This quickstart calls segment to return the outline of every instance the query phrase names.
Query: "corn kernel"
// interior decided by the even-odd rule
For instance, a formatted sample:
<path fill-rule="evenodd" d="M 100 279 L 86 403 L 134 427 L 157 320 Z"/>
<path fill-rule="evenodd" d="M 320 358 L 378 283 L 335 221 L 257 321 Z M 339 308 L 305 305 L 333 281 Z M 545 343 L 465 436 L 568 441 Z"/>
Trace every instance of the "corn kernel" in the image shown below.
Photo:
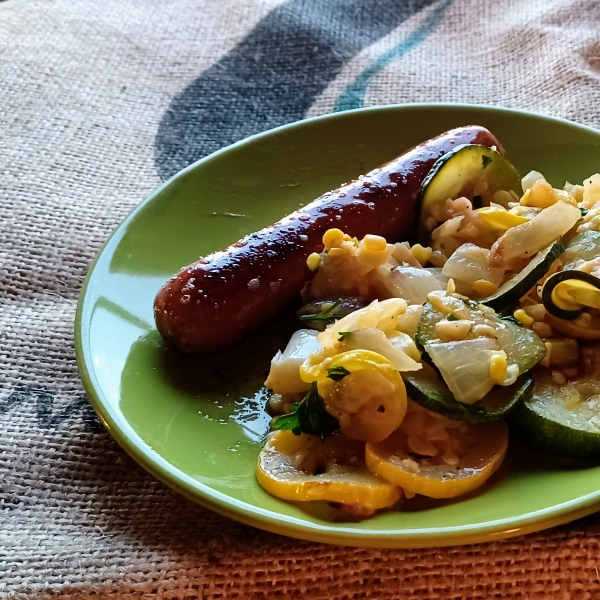
<path fill-rule="evenodd" d="M 341 230 L 336 228 L 333 228 L 326 231 L 324 235 L 322 240 L 325 247 L 327 251 L 334 247 L 339 247 L 344 240 L 344 234 Z"/>
<path fill-rule="evenodd" d="M 522 309 L 518 309 L 513 314 L 514 318 L 521 322 L 525 327 L 530 327 L 534 323 L 534 319 L 530 316 Z"/>
<path fill-rule="evenodd" d="M 490 377 L 494 383 L 499 384 L 503 382 L 506 376 L 508 367 L 507 362 L 506 354 L 503 352 L 494 352 L 490 358 Z"/>
<path fill-rule="evenodd" d="M 320 256 L 318 253 L 314 252 L 308 256 L 306 263 L 308 267 L 311 271 L 316 271 L 320 263 Z"/>
<path fill-rule="evenodd" d="M 522 206 L 528 206 L 528 203 L 530 195 L 530 189 L 527 189 L 524 193 L 520 200 L 519 204 Z"/>
<path fill-rule="evenodd" d="M 423 266 L 428 262 L 432 254 L 432 248 L 428 247 L 424 247 L 420 244 L 415 244 L 410 248 L 411 253 L 416 260 Z"/>
<path fill-rule="evenodd" d="M 473 287 L 475 292 L 479 295 L 484 296 L 488 296 L 493 294 L 499 289 L 493 282 L 483 279 L 474 282 Z"/>
<path fill-rule="evenodd" d="M 556 203 L 559 199 L 557 192 L 545 179 L 538 179 L 524 195 L 520 203 L 523 205 L 540 208 L 546 208 Z"/>
<path fill-rule="evenodd" d="M 384 252 L 387 247 L 387 243 L 384 237 L 376 235 L 370 234 L 366 234 L 363 239 L 363 244 L 366 250 L 373 252 Z"/>
<path fill-rule="evenodd" d="M 388 255 L 385 251 L 373 251 L 365 247 L 362 243 L 357 252 L 357 256 L 360 261 L 371 268 L 375 268 L 380 266 L 387 261 Z"/>

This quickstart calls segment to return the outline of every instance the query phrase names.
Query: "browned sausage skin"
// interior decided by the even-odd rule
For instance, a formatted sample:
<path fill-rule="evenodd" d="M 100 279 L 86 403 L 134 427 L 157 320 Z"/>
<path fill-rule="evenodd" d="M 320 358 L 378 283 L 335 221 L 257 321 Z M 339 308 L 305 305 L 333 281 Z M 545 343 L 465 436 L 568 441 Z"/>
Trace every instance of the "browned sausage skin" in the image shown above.
<path fill-rule="evenodd" d="M 322 196 L 300 210 L 220 251 L 214 253 L 183 269 L 163 286 L 155 300 L 155 318 L 158 330 L 167 341 L 187 352 L 207 351 L 226 346 L 266 322 L 298 295 L 311 274 L 305 263 L 310 253 L 323 251 L 322 236 L 328 228 L 337 227 L 354 237 L 362 238 L 368 233 L 381 235 L 391 241 L 405 240 L 411 233 L 415 201 L 422 181 L 436 160 L 460 144 L 471 143 L 500 147 L 499 143 L 488 130 L 476 125 L 451 130 L 408 151 L 399 157 L 353 182 Z"/>

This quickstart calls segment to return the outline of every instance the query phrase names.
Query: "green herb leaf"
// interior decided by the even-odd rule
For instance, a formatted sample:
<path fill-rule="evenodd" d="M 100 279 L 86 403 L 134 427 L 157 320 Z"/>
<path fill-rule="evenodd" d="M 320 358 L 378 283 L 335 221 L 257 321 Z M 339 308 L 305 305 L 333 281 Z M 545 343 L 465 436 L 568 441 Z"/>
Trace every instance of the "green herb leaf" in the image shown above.
<path fill-rule="evenodd" d="M 489 157 L 485 155 L 482 155 L 482 165 L 484 170 L 492 161 L 492 158 Z"/>
<path fill-rule="evenodd" d="M 510 322 L 522 327 L 523 325 L 520 321 L 513 316 L 512 315 L 506 316 L 498 315 L 501 320 Z"/>
<path fill-rule="evenodd" d="M 581 213 L 581 217 L 583 218 L 587 215 L 589 211 L 587 209 L 583 208 L 579 208 L 579 209 Z"/>
<path fill-rule="evenodd" d="M 335 381 L 339 381 L 351 373 L 345 368 L 341 366 L 335 366 L 328 369 L 328 377 Z"/>
<path fill-rule="evenodd" d="M 455 315 L 451 314 L 449 314 L 446 319 L 448 320 L 446 321 L 457 321 L 459 320 Z"/>
<path fill-rule="evenodd" d="M 335 310 L 341 303 L 341 300 L 338 300 L 328 309 L 319 313 L 315 313 L 306 315 L 301 315 L 299 318 L 300 321 L 325 321 L 328 323 L 332 323 L 346 315 L 340 313 L 336 313 Z"/>
<path fill-rule="evenodd" d="M 323 400 L 318 394 L 316 381 L 312 383 L 311 389 L 307 393 L 303 400 L 297 405 L 292 413 L 279 417 L 275 422 L 273 426 L 274 430 L 290 430 L 296 434 L 303 433 L 317 435 L 321 437 L 326 437 L 330 435 L 340 427 L 337 419 L 328 412 L 325 408 Z"/>
<path fill-rule="evenodd" d="M 346 338 L 352 334 L 352 332 L 348 331 L 344 332 L 338 332 L 339 336 L 338 341 L 342 342 L 345 341 Z"/>

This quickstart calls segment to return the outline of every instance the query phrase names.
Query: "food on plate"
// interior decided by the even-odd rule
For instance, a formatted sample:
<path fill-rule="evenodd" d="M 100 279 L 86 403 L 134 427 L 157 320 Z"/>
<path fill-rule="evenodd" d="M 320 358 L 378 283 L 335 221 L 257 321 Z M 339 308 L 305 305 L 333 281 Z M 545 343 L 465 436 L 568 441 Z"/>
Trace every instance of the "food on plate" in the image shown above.
<path fill-rule="evenodd" d="M 448 421 L 445 429 L 439 421 L 444 419 L 434 413 L 426 413 L 422 418 L 426 423 L 423 432 L 427 431 L 427 426 L 434 431 L 435 444 L 422 436 L 418 445 L 415 441 L 415 431 L 410 421 L 404 424 L 383 442 L 368 442 L 366 446 L 365 459 L 368 469 L 383 479 L 400 487 L 406 494 L 414 495 L 418 494 L 437 499 L 456 497 L 474 490 L 486 482 L 502 463 L 508 447 L 508 426 L 502 422 L 476 426 L 465 423 Z M 413 414 L 420 415 L 417 408 Z"/>
<path fill-rule="evenodd" d="M 424 178 L 419 191 L 413 244 L 395 240 L 374 229 L 357 234 L 340 224 L 322 233 L 322 249 L 306 258 L 311 273 L 300 293 L 305 305 L 297 312 L 299 326 L 286 347 L 274 357 L 265 385 L 273 392 L 265 407 L 272 417 L 272 430 L 259 457 L 257 479 L 266 491 L 284 500 L 323 500 L 352 515 L 366 517 L 418 495 L 439 499 L 453 498 L 478 490 L 500 468 L 509 445 L 509 434 L 535 448 L 563 458 L 600 459 L 600 173 L 580 184 L 555 188 L 535 170 L 521 178 L 507 157 L 495 148 L 467 143 L 438 158 Z"/>
<path fill-rule="evenodd" d="M 258 460 L 256 479 L 269 494 L 289 502 L 324 501 L 355 517 L 365 518 L 419 495 L 435 499 L 455 498 L 480 489 L 501 466 L 512 436 L 537 449 L 564 458 L 600 460 L 600 173 L 557 189 L 535 170 L 521 177 L 493 135 L 479 126 L 456 129 L 424 143 L 358 180 L 325 195 L 277 223 L 185 268 L 165 285 L 155 300 L 156 325 L 165 339 L 184 351 L 207 351 L 229 345 L 295 301 L 304 305 L 296 312 L 298 328 L 272 361 L 265 385 L 270 394 L 266 408 L 273 420 Z"/>
<path fill-rule="evenodd" d="M 323 251 L 322 237 L 328 229 L 339 228 L 352 237 L 362 239 L 370 233 L 392 240 L 406 239 L 410 233 L 416 199 L 423 181 L 436 161 L 458 146 L 471 143 L 501 149 L 497 139 L 487 130 L 476 125 L 451 130 L 408 151 L 399 157 L 352 182 L 324 195 L 278 222 L 184 268 L 162 287 L 156 297 L 154 309 L 157 328 L 165 339 L 180 349 L 188 352 L 207 351 L 226 346 L 250 331 L 259 327 L 284 307 L 295 300 L 312 273 L 307 257 Z"/>
<path fill-rule="evenodd" d="M 401 488 L 372 473 L 365 465 L 365 443 L 357 441 L 340 434 L 334 434 L 324 439 L 316 435 L 301 434 L 296 435 L 290 431 L 278 431 L 269 439 L 260 455 L 257 477 L 261 486 L 275 496 L 286 500 L 297 501 L 322 500 L 345 505 L 358 516 L 367 516 L 376 510 L 394 505 L 402 495 Z"/>

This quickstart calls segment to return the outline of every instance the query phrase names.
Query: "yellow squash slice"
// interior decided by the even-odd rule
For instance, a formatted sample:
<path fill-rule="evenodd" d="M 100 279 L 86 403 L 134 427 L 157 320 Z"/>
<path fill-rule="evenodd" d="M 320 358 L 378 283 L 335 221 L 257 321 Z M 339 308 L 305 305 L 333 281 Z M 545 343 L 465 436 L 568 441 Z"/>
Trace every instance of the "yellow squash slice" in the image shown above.
<path fill-rule="evenodd" d="M 505 208 L 495 206 L 493 207 L 484 207 L 475 211 L 484 222 L 494 229 L 500 231 L 505 231 L 511 228 L 522 224 L 528 222 L 530 218 L 509 212 Z"/>
<path fill-rule="evenodd" d="M 366 464 L 370 470 L 390 482 L 401 487 L 409 494 L 419 494 L 433 498 L 452 498 L 469 492 L 481 486 L 500 466 L 506 453 L 508 442 L 508 426 L 503 422 L 485 424 L 462 424 L 458 427 L 449 430 L 453 443 L 454 466 L 445 463 L 440 457 L 419 456 L 410 450 L 408 437 L 401 428 L 386 440 L 377 443 L 369 442 L 366 446 Z"/>
<path fill-rule="evenodd" d="M 352 440 L 341 434 L 335 434 L 324 440 L 316 436 L 303 434 L 295 435 L 290 431 L 278 431 L 272 435 L 260 453 L 256 475 L 259 483 L 267 492 L 283 500 L 298 501 L 322 500 L 358 509 L 365 515 L 379 509 L 392 506 L 402 495 L 402 489 L 369 472 L 364 462 L 364 442 Z"/>
<path fill-rule="evenodd" d="M 300 369 L 300 377 L 307 382 L 317 381 L 318 390 L 328 412 L 337 418 L 342 432 L 353 439 L 377 441 L 385 439 L 400 425 L 406 412 L 407 402 L 405 386 L 401 376 L 390 360 L 375 352 L 360 349 L 344 352 L 314 364 L 312 360 L 315 355 L 306 360 Z M 340 379 L 333 380 L 329 375 L 337 369 L 342 369 L 347 375 Z"/>

